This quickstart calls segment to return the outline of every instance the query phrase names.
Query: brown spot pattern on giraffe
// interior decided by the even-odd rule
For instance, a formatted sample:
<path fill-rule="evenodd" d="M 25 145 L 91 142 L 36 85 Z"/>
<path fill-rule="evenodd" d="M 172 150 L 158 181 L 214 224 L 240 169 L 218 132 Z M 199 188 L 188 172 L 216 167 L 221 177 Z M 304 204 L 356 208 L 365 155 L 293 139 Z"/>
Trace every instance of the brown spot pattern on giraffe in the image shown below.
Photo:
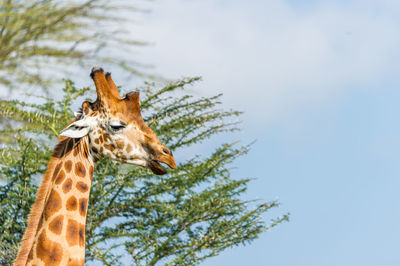
<path fill-rule="evenodd" d="M 71 190 L 72 186 L 72 182 L 71 178 L 68 178 L 64 183 L 62 188 L 64 193 L 68 193 Z"/>
<path fill-rule="evenodd" d="M 77 204 L 78 206 L 77 200 L 75 196 L 72 196 L 67 200 L 66 205 L 66 209 L 69 211 L 75 211 L 77 208 Z"/>
<path fill-rule="evenodd" d="M 114 147 L 106 143 L 104 145 L 105 149 L 112 151 L 116 150 L 115 149 Z"/>
<path fill-rule="evenodd" d="M 66 234 L 66 239 L 69 245 L 72 246 L 77 245 L 79 242 L 79 225 L 77 221 L 70 219 L 68 219 Z"/>
<path fill-rule="evenodd" d="M 130 153 L 132 150 L 132 146 L 129 144 L 128 143 L 126 150 L 127 153 Z"/>
<path fill-rule="evenodd" d="M 55 182 L 55 184 L 59 185 L 60 184 L 62 183 L 65 178 L 65 176 L 66 176 L 64 171 L 62 170 L 60 170 L 60 171 Z"/>
<path fill-rule="evenodd" d="M 46 232 L 43 230 L 41 234 L 39 235 L 36 248 L 36 253 L 37 257 L 43 261 L 45 266 L 58 265 L 61 261 L 63 253 L 63 250 L 61 245 L 48 239 L 46 235 Z"/>
<path fill-rule="evenodd" d="M 75 149 L 74 147 L 73 156 L 76 157 L 77 156 L 80 150 L 80 146 L 78 145 L 76 145 Z"/>
<path fill-rule="evenodd" d="M 32 247 L 29 253 L 28 258 L 28 262 L 33 259 L 33 249 L 34 251 L 33 247 Z"/>
<path fill-rule="evenodd" d="M 57 164 L 55 168 L 53 173 L 52 180 L 53 181 L 55 180 L 61 168 L 62 164 L 62 162 L 61 162 Z"/>
<path fill-rule="evenodd" d="M 54 190 L 53 189 L 47 201 L 44 213 L 45 214 L 45 218 L 46 220 L 50 217 L 52 216 L 61 209 L 62 201 L 60 196 L 58 192 Z"/>
<path fill-rule="evenodd" d="M 81 177 L 84 178 L 86 174 L 86 171 L 84 165 L 80 162 L 79 162 L 75 164 L 75 173 L 76 175 Z"/>
<path fill-rule="evenodd" d="M 116 143 L 118 148 L 121 150 L 124 148 L 125 142 L 122 140 L 117 140 Z"/>
<path fill-rule="evenodd" d="M 83 154 L 84 158 L 88 158 L 89 157 L 88 146 L 85 144 L 83 148 Z"/>
<path fill-rule="evenodd" d="M 98 149 L 96 147 L 92 147 L 92 151 L 97 154 L 98 153 Z"/>
<path fill-rule="evenodd" d="M 67 266 L 83 266 L 84 264 L 84 259 L 69 259 L 68 264 L 67 262 Z"/>
<path fill-rule="evenodd" d="M 87 203 L 87 199 L 85 198 L 81 198 L 79 201 L 79 212 L 81 216 L 85 216 L 86 214 Z"/>
<path fill-rule="evenodd" d="M 111 138 L 109 134 L 104 134 L 104 141 L 111 141 Z"/>
<path fill-rule="evenodd" d="M 69 160 L 65 162 L 64 166 L 67 173 L 70 173 L 72 168 L 72 162 L 73 161 Z"/>
<path fill-rule="evenodd" d="M 89 169 L 89 173 L 91 177 L 93 174 L 94 168 L 92 164 Z"/>
<path fill-rule="evenodd" d="M 85 245 L 85 226 L 84 224 L 80 224 L 79 229 L 79 245 L 82 247 L 86 246 Z"/>
<path fill-rule="evenodd" d="M 94 168 L 92 164 L 89 169 L 89 173 L 90 179 L 92 182 Z"/>
<path fill-rule="evenodd" d="M 58 235 L 61 234 L 63 226 L 63 222 L 64 216 L 62 215 L 58 215 L 50 222 L 49 226 L 49 230 L 53 232 L 53 233 Z"/>
<path fill-rule="evenodd" d="M 88 189 L 88 185 L 85 183 L 80 181 L 80 183 L 79 181 L 76 185 L 76 188 L 83 193 L 87 191 Z"/>

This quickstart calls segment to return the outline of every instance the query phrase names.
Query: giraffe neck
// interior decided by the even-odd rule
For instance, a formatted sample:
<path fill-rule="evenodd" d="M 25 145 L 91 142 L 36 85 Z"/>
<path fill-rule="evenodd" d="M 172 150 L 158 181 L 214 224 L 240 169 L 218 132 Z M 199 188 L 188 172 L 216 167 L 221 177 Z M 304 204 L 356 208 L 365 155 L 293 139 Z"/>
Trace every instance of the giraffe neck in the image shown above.
<path fill-rule="evenodd" d="M 35 203 L 32 207 L 28 222 L 28 226 L 23 238 L 20 250 L 14 265 L 16 266 L 25 265 L 84 265 L 85 253 L 85 227 L 87 207 L 89 196 L 94 165 L 92 157 L 89 152 L 88 137 L 80 139 L 61 138 L 56 148 L 50 161 L 48 169 L 38 190 Z"/>

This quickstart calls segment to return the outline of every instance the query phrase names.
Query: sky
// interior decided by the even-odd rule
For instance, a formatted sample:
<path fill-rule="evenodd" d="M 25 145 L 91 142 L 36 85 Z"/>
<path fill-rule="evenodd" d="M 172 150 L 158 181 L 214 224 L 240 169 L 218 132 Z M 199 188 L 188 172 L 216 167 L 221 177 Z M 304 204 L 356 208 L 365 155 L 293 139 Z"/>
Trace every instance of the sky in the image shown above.
<path fill-rule="evenodd" d="M 333 1 L 311 0 L 302 1 L 292 0 L 239 1 L 235 0 L 159 0 L 151 2 L 152 12 L 145 15 L 131 31 L 137 37 L 153 44 L 137 53 L 140 61 L 153 63 L 157 73 L 169 78 L 179 78 L 183 76 L 202 76 L 204 81 L 193 88 L 193 93 L 203 96 L 224 93 L 224 107 L 244 110 L 242 132 L 222 137 L 231 140 L 240 139 L 244 144 L 256 140 L 249 155 L 236 161 L 233 177 L 254 177 L 244 198 L 249 199 L 280 200 L 281 206 L 267 214 L 265 220 L 290 212 L 290 221 L 265 233 L 249 245 L 232 248 L 201 264 L 205 266 L 229 265 L 234 266 L 353 266 L 400 265 L 400 214 L 399 210 L 400 164 L 400 117 L 400 77 L 398 73 L 400 68 L 400 2 L 392 0 L 343 0 Z M 205 148 L 198 151 L 206 152 L 210 144 L 204 143 Z"/>

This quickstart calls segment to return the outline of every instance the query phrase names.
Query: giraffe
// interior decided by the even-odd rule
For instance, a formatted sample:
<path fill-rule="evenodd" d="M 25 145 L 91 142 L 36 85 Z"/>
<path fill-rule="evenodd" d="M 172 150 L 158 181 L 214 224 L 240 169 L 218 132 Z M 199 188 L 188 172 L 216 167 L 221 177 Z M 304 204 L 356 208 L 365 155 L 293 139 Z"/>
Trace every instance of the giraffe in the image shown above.
<path fill-rule="evenodd" d="M 82 103 L 82 107 L 72 122 L 60 132 L 60 137 L 49 163 L 48 168 L 38 189 L 35 202 L 32 206 L 28 221 L 28 225 L 22 240 L 20 249 L 14 264 L 15 266 L 30 265 L 84 265 L 85 259 L 85 222 L 92 177 L 95 163 L 101 158 L 105 156 L 121 162 L 133 164 L 150 169 L 154 174 L 163 175 L 167 170 L 159 163 L 164 163 L 171 168 L 176 168 L 174 158 L 170 150 L 162 144 L 155 134 L 144 122 L 140 112 L 139 93 L 133 92 L 126 94 L 125 98 L 121 99 L 116 86 L 111 77 L 110 72 L 105 74 L 102 68 L 94 67 L 90 74 L 96 86 L 97 98 L 93 103 L 86 101 Z"/>

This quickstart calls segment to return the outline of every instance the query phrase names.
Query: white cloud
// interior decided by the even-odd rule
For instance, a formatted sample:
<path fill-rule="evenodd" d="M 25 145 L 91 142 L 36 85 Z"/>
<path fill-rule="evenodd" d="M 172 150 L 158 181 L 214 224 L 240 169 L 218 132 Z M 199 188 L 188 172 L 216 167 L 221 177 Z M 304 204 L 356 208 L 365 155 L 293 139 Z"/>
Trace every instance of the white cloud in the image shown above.
<path fill-rule="evenodd" d="M 302 7 L 290 5 L 287 1 L 216 1 L 208 0 L 196 1 L 174 0 L 157 1 L 152 13 L 141 26 L 132 30 L 136 35 L 139 29 L 139 37 L 156 43 L 141 54 L 142 61 L 155 63 L 157 71 L 167 77 L 202 75 L 205 79 L 201 86 L 205 94 L 224 92 L 228 105 L 244 109 L 253 120 L 260 119 L 266 124 L 271 121 L 300 110 L 303 106 L 320 103 L 337 93 L 354 89 L 378 89 L 381 84 L 391 77 L 395 83 L 400 83 L 392 69 L 399 69 L 398 61 L 400 42 L 399 23 L 397 16 L 400 5 L 394 1 L 352 1 Z"/>

